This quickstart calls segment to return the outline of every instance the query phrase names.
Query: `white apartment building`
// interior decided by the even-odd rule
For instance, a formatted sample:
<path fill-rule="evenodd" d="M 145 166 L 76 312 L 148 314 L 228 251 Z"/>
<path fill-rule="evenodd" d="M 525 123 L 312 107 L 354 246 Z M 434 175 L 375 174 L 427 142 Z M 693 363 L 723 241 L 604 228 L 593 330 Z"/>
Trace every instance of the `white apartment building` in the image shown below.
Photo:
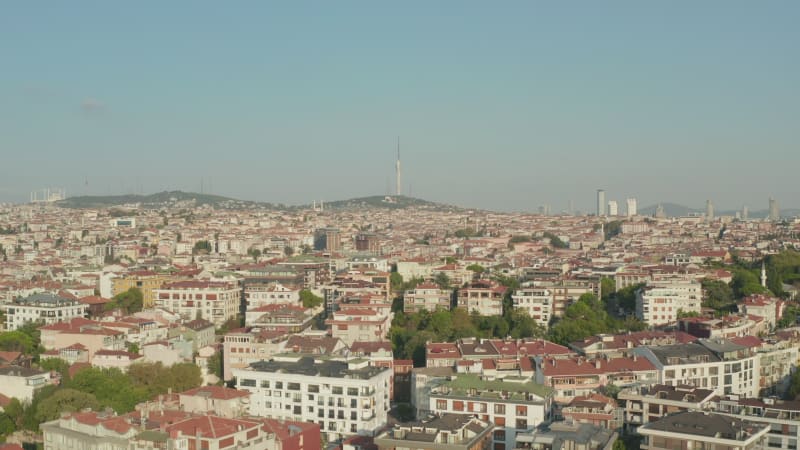
<path fill-rule="evenodd" d="M 356 434 L 373 436 L 386 425 L 388 412 L 390 408 L 390 389 L 392 370 L 385 367 L 370 366 L 367 359 L 354 359 L 349 361 L 282 355 L 271 360 L 252 363 L 249 368 L 233 369 L 237 389 L 250 391 L 250 415 L 285 420 L 301 421 L 318 423 L 329 441 Z"/>
<path fill-rule="evenodd" d="M 616 200 L 612 200 L 608 202 L 608 216 L 614 217 L 618 215 L 618 203 Z"/>
<path fill-rule="evenodd" d="M 442 290 L 434 283 L 427 282 L 417 285 L 414 289 L 406 290 L 403 297 L 404 313 L 412 313 L 424 310 L 434 312 L 439 309 L 446 310 L 451 310 L 451 296 L 449 291 Z"/>
<path fill-rule="evenodd" d="M 648 359 L 657 368 L 659 375 L 658 383 L 672 386 L 687 385 L 712 390 L 718 395 L 736 395 L 748 397 L 758 397 L 760 390 L 760 356 L 750 349 L 723 339 L 700 339 L 698 343 L 636 348 L 633 352 Z"/>
<path fill-rule="evenodd" d="M 16 398 L 23 404 L 31 402 L 36 391 L 50 383 L 50 372 L 37 370 L 18 366 L 5 366 L 0 368 L 0 394 L 10 398 Z"/>
<path fill-rule="evenodd" d="M 300 290 L 289 288 L 279 283 L 247 283 L 244 288 L 244 296 L 246 304 L 248 310 L 258 308 L 265 305 L 282 304 L 298 305 L 300 302 Z"/>
<path fill-rule="evenodd" d="M 553 292 L 549 289 L 538 287 L 529 287 L 516 290 L 512 295 L 514 308 L 522 310 L 526 312 L 543 327 L 547 328 L 554 312 L 554 299 Z"/>
<path fill-rule="evenodd" d="M 219 282 L 195 281 L 181 281 L 167 284 L 158 289 L 154 290 L 156 308 L 163 308 L 178 314 L 185 320 L 204 319 L 220 326 L 230 319 L 235 318 L 239 311 L 241 300 L 241 289 L 234 284 Z"/>
<path fill-rule="evenodd" d="M 337 311 L 333 313 L 332 317 L 325 322 L 329 329 L 329 333 L 332 337 L 340 339 L 348 346 L 357 341 L 383 341 L 388 334 L 391 324 L 392 314 L 384 315 L 373 309 L 361 309 L 349 308 Z"/>
<path fill-rule="evenodd" d="M 19 329 L 27 322 L 38 322 L 48 325 L 60 322 L 65 322 L 77 317 L 85 317 L 89 306 L 76 300 L 62 297 L 48 293 L 38 293 L 23 298 L 19 298 L 10 303 L 0 305 L 6 317 L 6 330 L 11 331 Z"/>
<path fill-rule="evenodd" d="M 694 280 L 667 280 L 663 281 L 650 281 L 647 286 L 637 292 L 636 303 L 636 317 L 653 327 L 677 322 L 679 310 L 685 313 L 692 312 L 701 313 L 702 297 L 702 288 L 700 283 Z"/>

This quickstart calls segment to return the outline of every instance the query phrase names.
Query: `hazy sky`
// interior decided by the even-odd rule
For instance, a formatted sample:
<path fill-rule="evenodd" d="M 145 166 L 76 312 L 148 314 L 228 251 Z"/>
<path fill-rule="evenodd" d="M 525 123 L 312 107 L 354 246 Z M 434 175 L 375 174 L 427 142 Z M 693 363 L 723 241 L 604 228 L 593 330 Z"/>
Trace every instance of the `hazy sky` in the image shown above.
<path fill-rule="evenodd" d="M 7 2 L 0 13 L 0 201 L 24 201 L 35 188 L 65 187 L 70 195 L 152 192 L 168 189 L 200 191 L 200 177 L 210 178 L 213 192 L 245 199 L 297 203 L 386 193 L 394 183 L 395 141 L 400 136 L 405 189 L 417 197 L 462 205 L 509 210 L 533 210 L 546 202 L 559 212 L 572 200 L 577 209 L 594 209 L 595 189 L 606 188 L 608 200 L 636 196 L 641 206 L 667 200 L 701 208 L 709 197 L 719 209 L 749 205 L 751 210 L 766 208 L 769 195 L 778 199 L 782 207 L 798 206 L 800 146 L 800 1 L 688 1 L 622 1 L 481 1 L 160 2 Z"/>

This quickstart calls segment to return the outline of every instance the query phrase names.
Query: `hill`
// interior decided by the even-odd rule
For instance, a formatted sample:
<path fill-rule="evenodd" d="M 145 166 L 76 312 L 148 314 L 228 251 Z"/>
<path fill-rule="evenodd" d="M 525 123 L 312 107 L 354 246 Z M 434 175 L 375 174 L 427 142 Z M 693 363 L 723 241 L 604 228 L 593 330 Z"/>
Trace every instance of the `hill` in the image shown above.
<path fill-rule="evenodd" d="M 369 196 L 364 197 L 328 202 L 324 204 L 325 209 L 348 209 L 371 208 L 403 209 L 411 207 L 425 208 L 433 210 L 446 211 L 461 211 L 465 209 L 463 208 L 451 205 L 433 202 L 411 197 L 403 196 Z"/>
<path fill-rule="evenodd" d="M 136 205 L 144 207 L 159 207 L 181 203 L 190 203 L 196 206 L 208 205 L 216 207 L 226 208 L 258 205 L 259 203 L 234 199 L 222 196 L 178 191 L 165 191 L 148 195 L 137 195 L 133 194 L 108 196 L 82 196 L 72 197 L 56 202 L 58 206 L 69 208 L 101 208 L 128 205 Z M 259 205 L 266 206 L 266 204 Z"/>

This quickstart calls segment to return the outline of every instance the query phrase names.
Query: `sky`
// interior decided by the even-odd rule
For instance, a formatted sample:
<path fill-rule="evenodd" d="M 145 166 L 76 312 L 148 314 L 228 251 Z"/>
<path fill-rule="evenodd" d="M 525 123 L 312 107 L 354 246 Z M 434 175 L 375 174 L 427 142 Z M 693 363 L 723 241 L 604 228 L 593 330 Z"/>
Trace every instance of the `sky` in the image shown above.
<path fill-rule="evenodd" d="M 30 190 L 62 186 L 70 196 L 157 192 L 170 189 L 208 192 L 244 199 L 296 204 L 387 194 L 393 188 L 396 141 L 400 138 L 404 193 L 429 200 L 497 210 L 532 211 L 547 203 L 554 212 L 568 208 L 593 211 L 596 189 L 605 189 L 608 200 L 637 197 L 641 206 L 667 201 L 700 208 L 710 198 L 718 209 L 765 209 L 770 195 L 784 207 L 800 207 L 798 173 L 800 161 L 800 1 L 649 1 L 435 1 L 380 2 L 343 1 L 10 2 L 0 15 L 0 201 L 28 201 Z"/>

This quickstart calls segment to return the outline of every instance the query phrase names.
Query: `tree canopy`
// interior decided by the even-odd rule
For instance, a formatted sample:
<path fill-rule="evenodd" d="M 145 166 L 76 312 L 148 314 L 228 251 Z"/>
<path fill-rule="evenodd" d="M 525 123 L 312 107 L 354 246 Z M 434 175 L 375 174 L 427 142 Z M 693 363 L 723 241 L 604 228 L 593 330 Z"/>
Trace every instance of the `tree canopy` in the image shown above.
<path fill-rule="evenodd" d="M 323 304 L 323 298 L 319 297 L 309 290 L 303 288 L 299 294 L 300 299 L 304 308 L 315 308 Z"/>
<path fill-rule="evenodd" d="M 120 309 L 129 314 L 141 311 L 143 308 L 143 295 L 141 290 L 135 286 L 113 297 L 111 302 L 107 303 L 105 307 L 106 310 L 111 310 Z"/>

